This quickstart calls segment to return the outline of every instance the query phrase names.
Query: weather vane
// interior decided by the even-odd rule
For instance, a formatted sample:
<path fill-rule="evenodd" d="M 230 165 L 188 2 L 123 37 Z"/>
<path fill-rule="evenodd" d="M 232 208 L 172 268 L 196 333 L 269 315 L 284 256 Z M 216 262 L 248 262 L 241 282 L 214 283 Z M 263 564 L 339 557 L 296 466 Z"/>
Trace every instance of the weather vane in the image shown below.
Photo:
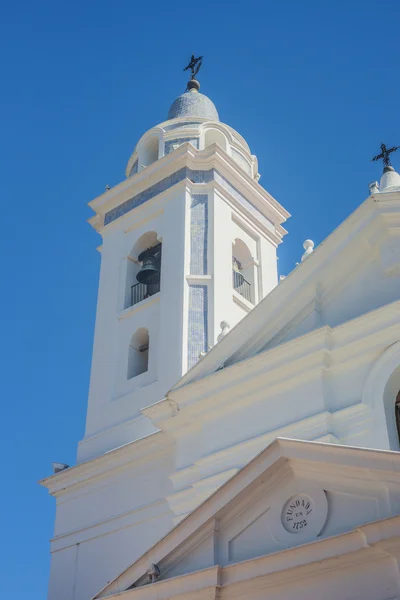
<path fill-rule="evenodd" d="M 381 149 L 381 153 L 377 155 L 372 158 L 372 161 L 375 161 L 382 160 L 383 164 L 385 168 L 391 166 L 390 155 L 390 154 L 394 152 L 400 148 L 400 146 L 392 146 L 394 147 L 388 149 L 384 143 L 383 142 L 380 146 Z"/>
<path fill-rule="evenodd" d="M 191 80 L 194 80 L 202 65 L 202 62 L 203 56 L 196 58 L 193 54 L 189 63 L 183 70 L 185 71 L 190 69 L 191 71 Z"/>

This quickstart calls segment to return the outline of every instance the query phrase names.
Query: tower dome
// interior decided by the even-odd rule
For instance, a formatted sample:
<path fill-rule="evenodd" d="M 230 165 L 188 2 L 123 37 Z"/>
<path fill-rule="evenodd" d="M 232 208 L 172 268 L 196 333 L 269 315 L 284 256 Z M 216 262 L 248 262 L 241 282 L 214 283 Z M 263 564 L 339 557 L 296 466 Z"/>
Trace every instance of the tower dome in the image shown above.
<path fill-rule="evenodd" d="M 206 96 L 200 93 L 197 89 L 193 87 L 178 97 L 171 106 L 168 113 L 168 120 L 189 117 L 195 117 L 202 118 L 213 121 L 219 121 L 219 116 L 216 108 L 213 102 Z"/>

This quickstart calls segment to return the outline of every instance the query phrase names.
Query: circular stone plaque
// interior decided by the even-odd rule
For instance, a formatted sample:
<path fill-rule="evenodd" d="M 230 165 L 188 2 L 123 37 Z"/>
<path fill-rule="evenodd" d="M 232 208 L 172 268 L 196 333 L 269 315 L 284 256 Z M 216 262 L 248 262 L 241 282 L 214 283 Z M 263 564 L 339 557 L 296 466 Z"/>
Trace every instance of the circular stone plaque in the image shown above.
<path fill-rule="evenodd" d="M 284 528 L 289 532 L 293 534 L 296 534 L 308 529 L 311 524 L 313 523 L 315 515 L 315 509 L 314 502 L 307 494 L 296 494 L 286 502 L 283 508 L 281 517 Z"/>

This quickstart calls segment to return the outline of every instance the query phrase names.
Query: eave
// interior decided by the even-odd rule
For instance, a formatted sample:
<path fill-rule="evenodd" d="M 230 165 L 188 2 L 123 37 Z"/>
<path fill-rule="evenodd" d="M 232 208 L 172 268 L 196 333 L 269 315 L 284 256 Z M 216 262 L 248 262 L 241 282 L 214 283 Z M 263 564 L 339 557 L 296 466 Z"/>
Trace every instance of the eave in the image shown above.
<path fill-rule="evenodd" d="M 234 410 L 236 406 L 252 405 L 253 395 L 262 390 L 268 390 L 268 394 L 288 388 L 297 387 L 302 380 L 315 376 L 316 372 L 325 372 L 342 365 L 347 368 L 352 361 L 358 362 L 372 348 L 387 348 L 400 338 L 400 300 L 358 317 L 336 327 L 325 326 L 299 337 L 216 371 L 203 378 L 171 390 L 165 399 L 142 409 L 142 413 L 153 421 L 156 426 L 168 431 L 179 429 L 197 420 L 212 418 L 215 411 Z"/>
<path fill-rule="evenodd" d="M 215 143 L 204 150 L 199 151 L 189 143 L 185 143 L 177 149 L 149 166 L 144 170 L 134 175 L 92 200 L 88 205 L 97 213 L 89 221 L 95 229 L 101 233 L 107 230 L 111 225 L 103 226 L 105 214 L 116 207 L 184 167 L 194 170 L 206 170 L 215 169 L 223 176 L 267 218 L 276 228 L 278 233 L 283 236 L 286 232 L 281 225 L 290 215 L 271 195 L 250 176 L 240 169 L 229 155 Z"/>
<path fill-rule="evenodd" d="M 159 431 L 114 449 L 102 455 L 90 460 L 68 468 L 60 472 L 40 480 L 39 484 L 48 489 L 49 493 L 55 496 L 82 484 L 93 478 L 101 477 L 112 471 L 122 468 L 133 461 L 137 464 L 139 462 L 148 459 L 158 453 L 165 452 L 165 448 L 170 445 L 170 443 L 163 432 Z"/>

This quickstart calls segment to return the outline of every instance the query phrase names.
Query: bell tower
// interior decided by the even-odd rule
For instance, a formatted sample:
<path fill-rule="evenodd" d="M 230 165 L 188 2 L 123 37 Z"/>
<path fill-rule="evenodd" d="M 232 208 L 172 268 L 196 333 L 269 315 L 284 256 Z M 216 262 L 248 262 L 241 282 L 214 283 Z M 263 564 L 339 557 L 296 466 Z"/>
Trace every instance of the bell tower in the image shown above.
<path fill-rule="evenodd" d="M 79 445 L 78 460 L 82 462 L 154 432 L 154 426 L 140 410 L 163 399 L 168 391 L 221 337 L 250 311 L 277 283 L 276 249 L 285 231 L 281 225 L 289 215 L 270 194 L 260 186 L 257 160 L 242 137 L 230 127 L 220 122 L 216 107 L 208 97 L 200 93 L 200 84 L 192 77 L 186 91 L 173 102 L 166 121 L 147 131 L 139 141 L 127 165 L 126 179 L 89 203 L 95 214 L 89 221 L 102 237 L 101 264 L 90 389 L 85 436 Z"/>

